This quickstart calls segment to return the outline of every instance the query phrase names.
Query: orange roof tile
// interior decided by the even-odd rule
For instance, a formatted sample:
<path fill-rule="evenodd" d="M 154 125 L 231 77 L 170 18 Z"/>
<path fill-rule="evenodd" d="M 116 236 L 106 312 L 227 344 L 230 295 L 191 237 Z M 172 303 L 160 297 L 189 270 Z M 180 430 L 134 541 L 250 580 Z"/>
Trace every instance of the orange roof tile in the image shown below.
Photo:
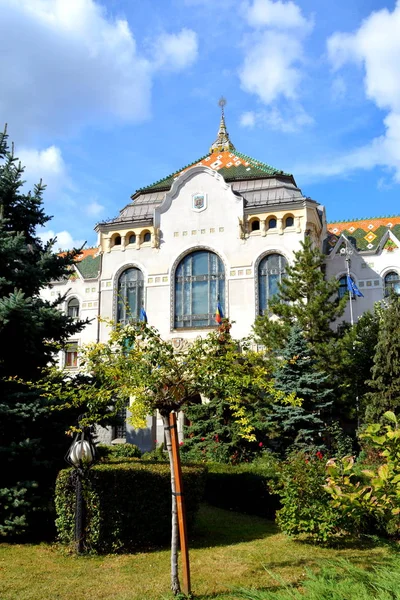
<path fill-rule="evenodd" d="M 351 228 L 356 229 L 361 229 L 367 231 L 375 231 L 378 227 L 383 226 L 390 228 L 393 226 L 400 224 L 400 216 L 392 216 L 390 217 L 381 217 L 348 221 L 331 223 L 328 223 L 327 227 L 329 232 L 336 235 L 340 234 L 345 230 L 349 231 Z"/>

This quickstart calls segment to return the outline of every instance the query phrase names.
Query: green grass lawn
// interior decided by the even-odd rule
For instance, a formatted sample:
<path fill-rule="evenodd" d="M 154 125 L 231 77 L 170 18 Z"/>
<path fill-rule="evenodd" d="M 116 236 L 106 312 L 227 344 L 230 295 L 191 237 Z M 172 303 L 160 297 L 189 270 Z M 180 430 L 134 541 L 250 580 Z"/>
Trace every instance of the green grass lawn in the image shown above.
<path fill-rule="evenodd" d="M 386 563 L 390 555 L 389 546 L 369 543 L 348 546 L 332 550 L 290 540 L 280 533 L 274 524 L 261 518 L 243 515 L 205 506 L 200 511 L 196 528 L 190 543 L 192 586 L 198 600 L 232 600 L 237 598 L 233 588 L 248 587 L 263 590 L 278 589 L 281 585 L 275 578 L 283 582 L 301 584 L 305 577 L 305 569 L 319 569 L 328 561 L 339 558 L 346 558 L 356 565 L 369 566 Z M 169 563 L 170 557 L 168 549 L 128 555 L 80 556 L 71 555 L 58 545 L 16 545 L 2 544 L 0 548 L 0 600 L 161 600 L 173 597 L 169 592 Z"/>

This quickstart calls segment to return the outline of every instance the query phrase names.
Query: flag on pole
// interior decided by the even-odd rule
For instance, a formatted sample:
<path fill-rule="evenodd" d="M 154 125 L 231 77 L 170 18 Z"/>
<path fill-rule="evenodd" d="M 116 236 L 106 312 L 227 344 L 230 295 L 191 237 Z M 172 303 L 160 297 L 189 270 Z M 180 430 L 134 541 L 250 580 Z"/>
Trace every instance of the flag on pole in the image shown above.
<path fill-rule="evenodd" d="M 363 295 L 358 288 L 355 283 L 349 275 L 347 277 L 347 290 L 352 294 L 359 297 L 364 297 Z"/>
<path fill-rule="evenodd" d="M 142 305 L 140 312 L 139 320 L 145 323 L 146 325 L 148 321 L 146 312 L 143 306 Z"/>
<path fill-rule="evenodd" d="M 223 313 L 221 305 L 219 301 L 218 300 L 215 316 L 215 320 L 219 325 L 222 321 L 223 317 Z"/>

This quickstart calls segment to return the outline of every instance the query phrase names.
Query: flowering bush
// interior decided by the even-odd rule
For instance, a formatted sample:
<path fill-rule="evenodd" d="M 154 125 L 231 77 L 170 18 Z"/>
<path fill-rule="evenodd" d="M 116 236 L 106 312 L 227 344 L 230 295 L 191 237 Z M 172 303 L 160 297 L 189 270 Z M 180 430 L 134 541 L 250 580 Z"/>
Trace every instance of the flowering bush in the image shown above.
<path fill-rule="evenodd" d="M 278 483 L 270 486 L 272 491 L 279 495 L 282 507 L 277 514 L 277 522 L 281 528 L 287 535 L 294 536 L 304 534 L 319 543 L 326 543 L 340 530 L 340 518 L 337 512 L 333 507 L 329 493 L 322 488 L 325 481 L 325 462 L 323 454 L 319 451 L 310 453 L 300 452 L 292 453 L 280 466 L 278 470 Z"/>

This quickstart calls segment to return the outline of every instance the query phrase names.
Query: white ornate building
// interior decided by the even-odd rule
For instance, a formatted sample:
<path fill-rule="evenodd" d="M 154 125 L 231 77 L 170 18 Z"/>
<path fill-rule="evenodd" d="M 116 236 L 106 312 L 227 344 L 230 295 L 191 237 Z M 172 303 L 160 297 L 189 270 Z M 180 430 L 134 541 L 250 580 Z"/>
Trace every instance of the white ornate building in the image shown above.
<path fill-rule="evenodd" d="M 49 298 L 67 292 L 65 310 L 75 316 L 92 319 L 90 324 L 72 340 L 63 360 L 66 368 L 77 368 L 77 349 L 86 342 L 105 340 L 108 334 L 106 326 L 98 321 L 98 315 L 122 322 L 133 316 L 139 317 L 141 307 L 145 309 L 149 323 L 157 328 L 165 339 L 171 339 L 177 348 L 216 326 L 215 315 L 218 301 L 226 317 L 235 322 L 232 328 L 233 337 L 240 338 L 249 334 L 256 316 L 265 310 L 269 297 L 277 291 L 277 285 L 306 235 L 311 236 L 316 245 L 326 252 L 326 276 L 341 279 L 341 294 L 346 291 L 346 263 L 340 251 L 345 246 L 352 251 L 350 267 L 351 277 L 365 297 L 352 300 L 354 320 L 383 297 L 390 286 L 400 291 L 400 217 L 393 217 L 327 224 L 324 207 L 302 194 L 293 176 L 238 152 L 229 140 L 223 112 L 217 138 L 207 154 L 183 169 L 134 193 L 130 201 L 115 219 L 97 224 L 98 246 L 84 251 L 69 282 L 55 282 L 52 288 L 44 292 Z M 105 439 L 125 437 L 145 449 L 152 448 L 155 439 L 162 439 L 154 419 L 150 418 L 147 431 L 135 432 L 129 428 L 105 433 Z M 351 320 L 348 306 L 346 319 Z"/>

